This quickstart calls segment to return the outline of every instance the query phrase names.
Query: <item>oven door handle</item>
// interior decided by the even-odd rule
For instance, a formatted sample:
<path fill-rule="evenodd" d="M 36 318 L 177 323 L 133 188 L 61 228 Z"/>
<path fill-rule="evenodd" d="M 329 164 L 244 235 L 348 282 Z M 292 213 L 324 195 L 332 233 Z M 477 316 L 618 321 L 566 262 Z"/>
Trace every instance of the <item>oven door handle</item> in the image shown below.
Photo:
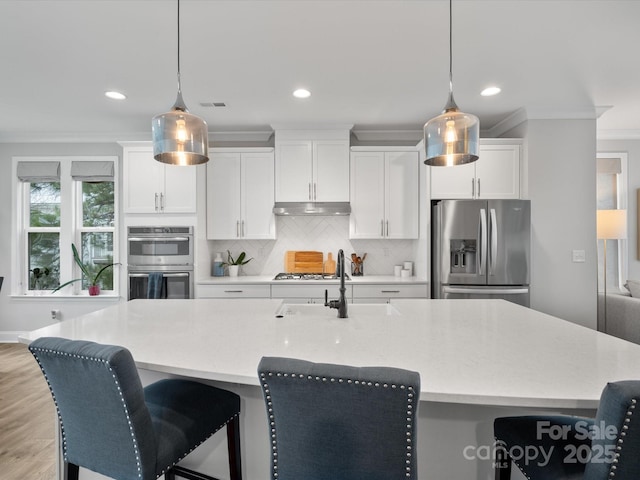
<path fill-rule="evenodd" d="M 162 272 L 163 274 L 163 278 L 167 278 L 169 277 L 173 278 L 178 277 L 187 277 L 191 274 L 189 273 L 166 273 Z M 130 273 L 128 276 L 131 278 L 147 278 L 149 274 L 147 273 Z"/>
<path fill-rule="evenodd" d="M 187 237 L 128 237 L 128 241 L 140 242 L 147 241 L 164 241 L 162 242 L 171 241 L 187 241 L 190 239 Z"/>

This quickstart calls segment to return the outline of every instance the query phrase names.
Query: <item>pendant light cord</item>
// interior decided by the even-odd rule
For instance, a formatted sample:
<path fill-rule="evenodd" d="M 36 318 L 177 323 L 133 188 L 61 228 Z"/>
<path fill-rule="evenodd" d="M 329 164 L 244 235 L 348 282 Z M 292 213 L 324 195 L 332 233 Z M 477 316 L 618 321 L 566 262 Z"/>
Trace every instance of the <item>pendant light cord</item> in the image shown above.
<path fill-rule="evenodd" d="M 452 80 L 452 23 L 452 0 L 449 0 L 449 74 L 450 94 L 452 95 L 453 91 Z"/>
<path fill-rule="evenodd" d="M 178 88 L 178 92 L 181 93 L 180 65 L 180 0 L 177 0 L 177 72 Z"/>

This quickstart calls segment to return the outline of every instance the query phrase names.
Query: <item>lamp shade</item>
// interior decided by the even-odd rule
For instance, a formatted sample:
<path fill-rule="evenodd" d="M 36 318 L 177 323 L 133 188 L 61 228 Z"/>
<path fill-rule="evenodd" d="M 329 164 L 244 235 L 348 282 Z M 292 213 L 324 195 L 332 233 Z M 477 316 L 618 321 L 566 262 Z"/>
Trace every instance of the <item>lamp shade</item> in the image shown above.
<path fill-rule="evenodd" d="M 208 159 L 208 132 L 206 122 L 199 117 L 190 113 L 177 102 L 171 111 L 155 116 L 152 121 L 153 152 L 155 160 L 168 164 L 179 165 L 196 165 L 206 163 Z"/>
<path fill-rule="evenodd" d="M 627 231 L 626 210 L 615 209 L 611 210 L 597 210 L 597 239 L 625 239 L 627 236 Z"/>
<path fill-rule="evenodd" d="M 448 108 L 440 115 L 428 121 L 424 127 L 424 140 L 426 155 L 425 164 L 433 166 L 452 166 L 475 162 L 479 157 L 479 119 L 474 115 L 461 112 L 456 108 Z"/>

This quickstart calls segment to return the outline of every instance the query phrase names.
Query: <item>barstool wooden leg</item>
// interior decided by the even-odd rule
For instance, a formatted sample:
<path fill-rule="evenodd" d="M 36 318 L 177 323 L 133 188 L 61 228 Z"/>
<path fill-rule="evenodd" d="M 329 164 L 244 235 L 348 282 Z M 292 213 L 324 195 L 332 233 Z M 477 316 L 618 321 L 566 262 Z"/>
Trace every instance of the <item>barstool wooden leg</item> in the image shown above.
<path fill-rule="evenodd" d="M 227 425 L 227 437 L 229 461 L 230 477 L 231 480 L 242 480 L 241 461 L 240 438 L 240 429 L 239 416 L 235 416 Z"/>

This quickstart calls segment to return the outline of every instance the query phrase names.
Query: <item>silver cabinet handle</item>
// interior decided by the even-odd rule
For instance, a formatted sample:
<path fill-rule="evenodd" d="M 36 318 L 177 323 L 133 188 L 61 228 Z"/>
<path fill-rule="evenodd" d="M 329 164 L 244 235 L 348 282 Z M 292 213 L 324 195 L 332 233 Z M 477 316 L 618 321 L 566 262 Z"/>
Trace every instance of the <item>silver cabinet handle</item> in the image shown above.
<path fill-rule="evenodd" d="M 243 293 L 243 290 L 224 290 L 224 293 Z"/>
<path fill-rule="evenodd" d="M 312 200 L 311 187 L 311 183 L 308 183 L 308 199 L 311 200 Z"/>
<path fill-rule="evenodd" d="M 236 237 L 239 237 L 240 235 L 240 224 L 239 219 L 236 223 Z"/>
<path fill-rule="evenodd" d="M 313 188 L 313 200 L 316 201 L 317 199 L 317 183 L 314 183 Z"/>
<path fill-rule="evenodd" d="M 160 193 L 160 207 L 161 211 L 164 211 L 165 207 L 164 194 L 162 193 Z"/>
<path fill-rule="evenodd" d="M 245 222 L 246 221 L 242 220 L 241 225 L 241 234 L 243 238 L 245 235 Z"/>
<path fill-rule="evenodd" d="M 475 181 L 472 177 L 472 198 L 475 198 Z"/>
<path fill-rule="evenodd" d="M 381 220 L 381 237 L 384 237 L 384 220 Z"/>
<path fill-rule="evenodd" d="M 387 219 L 386 224 L 386 235 L 388 238 L 389 234 L 389 222 Z"/>
<path fill-rule="evenodd" d="M 159 196 L 157 192 L 155 194 L 155 211 L 158 211 L 158 196 Z"/>
<path fill-rule="evenodd" d="M 477 180 L 477 195 L 479 199 L 481 195 L 480 181 L 479 177 Z"/>
<path fill-rule="evenodd" d="M 381 290 L 381 293 L 400 293 L 400 291 L 398 290 Z"/>

